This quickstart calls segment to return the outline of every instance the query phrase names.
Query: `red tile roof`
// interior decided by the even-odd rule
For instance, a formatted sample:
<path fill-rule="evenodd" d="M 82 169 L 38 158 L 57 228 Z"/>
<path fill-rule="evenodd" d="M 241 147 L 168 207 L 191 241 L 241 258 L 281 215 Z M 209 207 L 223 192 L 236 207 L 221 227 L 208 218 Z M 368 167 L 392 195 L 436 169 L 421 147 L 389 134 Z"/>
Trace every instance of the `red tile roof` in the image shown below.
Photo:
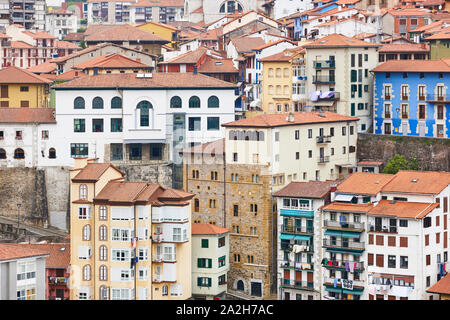
<path fill-rule="evenodd" d="M 232 59 L 218 59 L 207 56 L 204 62 L 199 66 L 198 71 L 198 72 L 203 73 L 213 74 L 214 73 L 237 73 L 240 71 L 239 70 L 235 68 Z"/>
<path fill-rule="evenodd" d="M 422 194 L 438 194 L 450 184 L 450 172 L 424 171 L 415 171 L 401 170 L 395 174 L 395 178 L 383 187 L 383 192 L 417 193 Z"/>
<path fill-rule="evenodd" d="M 297 43 L 293 41 L 286 39 L 278 39 L 280 40 L 273 41 L 255 48 L 254 50 L 262 50 L 269 47 L 276 45 L 283 42 L 287 42 L 293 44 L 293 45 L 297 45 Z"/>
<path fill-rule="evenodd" d="M 162 64 L 196 64 L 200 59 L 203 55 L 205 55 L 208 50 L 208 48 L 201 46 L 195 50 L 184 53 L 167 61 L 161 62 L 159 63 Z"/>
<path fill-rule="evenodd" d="M 292 122 L 288 121 L 288 113 L 276 114 L 267 114 L 256 116 L 251 118 L 243 119 L 223 124 L 224 127 L 257 127 L 262 128 L 267 127 L 273 127 L 308 124 L 315 123 L 342 122 L 359 120 L 358 118 L 342 115 L 332 112 L 325 111 L 323 112 L 296 112 L 291 114 L 295 117 Z"/>
<path fill-rule="evenodd" d="M 253 50 L 266 44 L 262 37 L 240 37 L 238 38 L 232 38 L 231 41 L 234 45 L 238 53 L 247 52 L 252 52 Z"/>
<path fill-rule="evenodd" d="M 335 181 L 309 181 L 307 182 L 291 182 L 286 186 L 280 190 L 274 193 L 273 196 L 278 197 L 293 197 L 316 198 L 323 198 L 329 193 L 332 186 L 339 184 L 339 182 Z"/>
<path fill-rule="evenodd" d="M 342 203 L 338 202 L 333 202 L 333 203 L 323 206 L 319 209 L 327 211 L 348 212 L 368 213 L 373 207 L 373 204 L 366 203 L 364 204 Z"/>
<path fill-rule="evenodd" d="M 143 26 L 148 24 L 160 26 L 171 30 L 173 31 L 177 31 L 178 30 L 174 27 L 170 25 L 156 22 L 152 21 L 147 21 L 149 22 L 146 22 L 135 26 L 138 27 Z"/>
<path fill-rule="evenodd" d="M 11 41 L 11 47 L 14 48 L 26 48 L 26 49 L 30 48 L 34 48 L 33 46 L 23 41 Z"/>
<path fill-rule="evenodd" d="M 184 7 L 184 1 L 182 0 L 164 0 L 156 1 L 146 0 L 142 0 L 130 6 L 137 7 Z M 96 0 L 88 0 L 88 2 L 91 1 L 98 1 Z"/>
<path fill-rule="evenodd" d="M 421 219 L 427 215 L 439 205 L 436 203 L 423 203 L 400 201 L 382 200 L 368 212 L 369 215 L 390 216 L 401 218 Z"/>
<path fill-rule="evenodd" d="M 95 182 L 98 181 L 103 174 L 110 167 L 114 169 L 123 175 L 124 175 L 124 173 L 110 163 L 88 163 L 85 167 L 81 169 L 77 175 L 73 178 L 72 177 L 72 182 L 89 181 Z"/>
<path fill-rule="evenodd" d="M 52 80 L 59 81 L 65 81 L 72 80 L 79 77 L 87 76 L 86 74 L 81 71 L 71 69 L 71 70 L 68 71 L 61 74 L 55 75 L 56 76 L 52 77 Z"/>
<path fill-rule="evenodd" d="M 404 52 L 413 52 L 426 53 L 430 51 L 430 48 L 428 44 L 422 43 L 424 44 L 414 43 L 409 44 L 393 43 L 387 43 L 389 44 L 385 44 L 379 49 L 379 53 L 388 53 L 393 52 L 397 53 Z"/>
<path fill-rule="evenodd" d="M 432 40 L 437 40 L 450 39 L 450 27 L 447 27 L 436 33 L 428 37 L 424 38 L 425 41 Z"/>
<path fill-rule="evenodd" d="M 49 61 L 46 61 L 46 62 L 39 64 L 33 67 L 31 67 L 27 69 L 26 70 L 30 72 L 39 74 L 42 73 L 51 73 L 56 71 L 57 67 L 57 65 L 56 64 Z"/>
<path fill-rule="evenodd" d="M 77 88 L 148 88 L 228 88 L 232 89 L 237 88 L 235 84 L 210 77 L 202 74 L 169 72 L 170 73 L 164 73 L 158 72 L 152 74 L 152 78 L 138 78 L 136 73 L 114 74 L 103 74 L 92 76 L 87 76 L 75 79 L 71 81 L 53 86 L 54 89 Z"/>
<path fill-rule="evenodd" d="M 64 41 L 82 41 L 85 35 L 84 33 L 69 33 L 64 37 Z"/>
<path fill-rule="evenodd" d="M 444 58 L 446 59 L 434 60 L 390 60 L 386 62 L 380 64 L 370 71 L 377 72 L 450 72 L 450 58 Z"/>
<path fill-rule="evenodd" d="M 58 38 L 46 32 L 38 31 L 34 32 L 28 31 L 24 31 L 23 33 L 28 35 L 34 38 L 35 39 L 56 39 Z"/>
<path fill-rule="evenodd" d="M 378 166 L 383 164 L 383 162 L 381 161 L 377 161 L 363 160 L 365 161 L 360 161 L 356 164 L 359 165 L 374 165 Z"/>
<path fill-rule="evenodd" d="M 193 223 L 191 224 L 192 228 L 192 234 L 193 236 L 198 235 L 219 235 L 224 234 L 229 232 L 229 230 L 215 225 L 203 223 Z"/>
<path fill-rule="evenodd" d="M 305 51 L 302 47 L 302 49 L 296 52 L 291 50 L 285 50 L 281 52 L 268 56 L 259 60 L 262 62 L 288 62 L 297 55 L 305 52 Z"/>
<path fill-rule="evenodd" d="M 407 8 L 403 9 L 390 9 L 386 12 L 394 16 L 426 16 L 431 15 L 431 12 L 428 12 L 428 11 L 416 8 Z"/>
<path fill-rule="evenodd" d="M 337 191 L 341 193 L 359 194 L 374 195 L 380 192 L 385 185 L 390 181 L 395 178 L 395 175 L 390 174 L 370 173 L 360 172 L 356 172 L 351 175 L 345 180 L 337 187 Z"/>
<path fill-rule="evenodd" d="M 94 58 L 85 62 L 79 64 L 73 67 L 73 69 L 78 69 L 80 70 L 96 68 L 119 68 L 117 69 L 124 68 L 151 68 L 151 66 L 142 63 L 127 57 L 120 54 L 115 53 Z"/>
<path fill-rule="evenodd" d="M 0 261 L 13 260 L 33 257 L 46 256 L 50 253 L 44 250 L 39 250 L 20 246 L 19 244 L 0 243 Z"/>
<path fill-rule="evenodd" d="M 17 83 L 30 84 L 48 84 L 52 82 L 35 74 L 31 72 L 14 66 L 11 66 L 0 70 L 0 83 L 9 84 Z"/>
<path fill-rule="evenodd" d="M 380 44 L 372 43 L 365 41 L 347 37 L 343 35 L 334 33 L 334 34 L 329 35 L 316 40 L 310 43 L 303 45 L 303 47 L 307 49 L 316 48 L 323 48 L 346 47 L 380 47 Z"/>
<path fill-rule="evenodd" d="M 46 244 L 19 244 L 21 247 L 26 248 L 34 249 L 47 252 L 51 255 L 46 259 L 46 268 L 68 268 L 70 265 L 70 243 L 48 243 Z"/>
<path fill-rule="evenodd" d="M 56 43 L 56 47 L 59 49 L 80 49 L 80 47 L 68 41 L 57 41 Z"/>
<path fill-rule="evenodd" d="M 447 275 L 442 278 L 432 286 L 428 289 L 426 291 L 430 293 L 435 293 L 445 295 L 450 295 L 450 273 L 447 274 Z"/>
<path fill-rule="evenodd" d="M 111 42 L 115 41 L 118 42 L 125 41 L 147 43 L 145 42 L 158 43 L 164 44 L 171 42 L 163 38 L 154 34 L 145 31 L 127 24 L 122 25 L 117 25 L 106 30 L 101 31 L 88 35 L 83 39 L 87 42 Z"/>

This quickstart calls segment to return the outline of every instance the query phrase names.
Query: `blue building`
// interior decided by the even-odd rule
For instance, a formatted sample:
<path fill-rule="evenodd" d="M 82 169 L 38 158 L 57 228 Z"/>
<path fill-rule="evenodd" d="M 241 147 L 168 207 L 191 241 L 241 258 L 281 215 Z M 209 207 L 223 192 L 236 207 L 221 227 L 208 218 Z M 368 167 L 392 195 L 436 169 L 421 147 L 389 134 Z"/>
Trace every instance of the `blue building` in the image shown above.
<path fill-rule="evenodd" d="M 380 134 L 447 138 L 450 138 L 450 58 L 436 60 L 393 60 L 380 64 L 371 71 L 375 73 L 374 96 L 374 134 Z"/>

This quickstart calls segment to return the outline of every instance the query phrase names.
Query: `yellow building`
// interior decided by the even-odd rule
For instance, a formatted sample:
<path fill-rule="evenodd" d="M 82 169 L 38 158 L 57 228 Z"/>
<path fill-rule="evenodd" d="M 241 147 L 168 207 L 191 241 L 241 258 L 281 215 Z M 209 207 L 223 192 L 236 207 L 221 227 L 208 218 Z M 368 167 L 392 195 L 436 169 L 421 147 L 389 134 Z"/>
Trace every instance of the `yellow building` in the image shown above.
<path fill-rule="evenodd" d="M 281 52 L 261 59 L 263 65 L 262 80 L 262 105 L 260 110 L 254 110 L 246 113 L 246 117 L 250 117 L 261 113 L 259 111 L 266 113 L 273 113 L 296 112 L 301 111 L 301 107 L 305 101 L 305 79 L 306 81 L 304 62 L 304 49 L 300 47 L 292 49 L 287 49 Z"/>
<path fill-rule="evenodd" d="M 178 30 L 176 28 L 166 24 L 163 24 L 155 22 L 146 22 L 146 23 L 139 25 L 135 26 L 138 28 L 145 31 L 156 35 L 160 37 L 169 41 L 171 43 L 167 45 L 175 49 L 177 46 L 177 38 L 178 40 L 177 34 Z"/>
<path fill-rule="evenodd" d="M 0 84 L 1 88 L 0 93 L 0 108 L 45 108 L 49 107 L 49 85 L 53 82 L 30 72 L 17 67 L 12 66 L 7 68 L 0 70 Z"/>
<path fill-rule="evenodd" d="M 155 184 L 144 182 L 124 182 L 124 174 L 110 163 L 96 163 L 94 159 L 76 158 L 75 167 L 70 173 L 71 224 L 71 300 L 177 300 L 190 298 L 192 294 L 191 271 L 191 210 L 190 201 L 193 195 L 179 190 L 167 189 Z"/>

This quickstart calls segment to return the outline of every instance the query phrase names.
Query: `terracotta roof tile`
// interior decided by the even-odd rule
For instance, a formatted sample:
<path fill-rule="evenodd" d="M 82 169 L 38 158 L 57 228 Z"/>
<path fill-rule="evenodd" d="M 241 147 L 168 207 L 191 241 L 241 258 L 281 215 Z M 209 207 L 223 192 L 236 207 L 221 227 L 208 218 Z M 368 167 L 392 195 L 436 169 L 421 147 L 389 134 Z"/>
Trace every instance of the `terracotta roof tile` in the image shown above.
<path fill-rule="evenodd" d="M 380 64 L 370 71 L 377 72 L 450 72 L 450 59 L 446 59 L 434 60 L 390 60 L 386 62 Z"/>
<path fill-rule="evenodd" d="M 93 67 L 100 68 L 151 68 L 151 66 L 142 63 L 122 55 L 116 53 L 114 54 L 106 55 L 94 58 L 83 63 L 81 63 L 73 67 L 73 69 L 79 69 L 81 70 L 95 68 Z"/>
<path fill-rule="evenodd" d="M 64 41 L 82 41 L 85 35 L 84 33 L 69 33 L 64 37 Z"/>
<path fill-rule="evenodd" d="M 59 49 L 80 49 L 80 47 L 68 41 L 57 41 L 56 43 L 56 47 Z"/>
<path fill-rule="evenodd" d="M 32 84 L 48 84 L 52 83 L 52 82 L 33 73 L 29 71 L 13 66 L 11 66 L 0 70 L 0 83 L 9 84 L 15 83 Z"/>
<path fill-rule="evenodd" d="M 415 218 L 420 219 L 424 217 L 429 213 L 435 209 L 439 205 L 436 203 L 420 203 L 416 202 L 396 201 L 394 202 L 390 200 L 380 200 L 378 204 L 371 209 L 368 214 L 371 215 L 388 216 L 392 216 L 400 218 L 409 218 L 413 219 Z"/>
<path fill-rule="evenodd" d="M 285 50 L 281 52 L 265 57 L 259 60 L 259 61 L 264 62 L 281 62 L 285 61 L 288 62 L 294 57 L 297 55 L 305 52 L 305 51 L 302 47 L 302 49 L 296 52 L 294 52 L 291 50 Z"/>
<path fill-rule="evenodd" d="M 136 182 L 114 181 L 108 183 L 97 195 L 94 199 L 94 201 L 101 200 L 106 200 L 112 202 L 134 202 L 137 197 L 147 186 L 147 182 Z"/>
<path fill-rule="evenodd" d="M 313 48 L 344 47 L 380 47 L 380 44 L 372 43 L 365 41 L 347 37 L 343 35 L 334 33 L 334 34 L 329 35 L 316 40 L 310 43 L 303 45 L 304 48 L 309 49 Z"/>
<path fill-rule="evenodd" d="M 196 64 L 200 59 L 203 55 L 205 55 L 208 50 L 208 48 L 201 46 L 195 50 L 184 53 L 167 61 L 162 62 L 159 64 Z"/>
<path fill-rule="evenodd" d="M 192 235 L 216 235 L 228 233 L 229 231 L 228 229 L 220 227 L 215 225 L 203 223 L 192 223 L 191 225 Z"/>
<path fill-rule="evenodd" d="M 431 12 L 425 11 L 427 10 L 423 10 L 416 8 L 407 8 L 403 9 L 390 9 L 386 12 L 394 16 L 426 16 L 431 15 Z"/>
<path fill-rule="evenodd" d="M 332 186 L 339 184 L 339 182 L 335 181 L 310 181 L 306 182 L 291 182 L 286 186 L 280 190 L 274 193 L 273 196 L 278 197 L 294 197 L 315 198 L 319 199 L 324 197 L 329 193 Z"/>
<path fill-rule="evenodd" d="M 334 202 L 332 203 L 327 205 L 320 208 L 321 209 L 327 211 L 348 212 L 368 213 L 373 207 L 373 204 L 366 203 L 364 204 L 342 203 L 338 202 Z"/>
<path fill-rule="evenodd" d="M 110 167 L 114 168 L 116 170 L 124 175 L 124 173 L 109 163 L 88 163 L 72 180 L 73 182 L 82 181 L 97 181 L 106 170 Z"/>
<path fill-rule="evenodd" d="M 20 108 L 20 106 L 16 106 L 8 108 L 0 108 L 0 123 L 56 123 L 55 117 L 52 115 L 55 109 L 51 108 Z"/>
<path fill-rule="evenodd" d="M 49 252 L 25 247 L 21 247 L 19 244 L 0 243 L 0 261 L 12 260 L 31 257 L 44 256 L 49 255 Z"/>
<path fill-rule="evenodd" d="M 385 44 L 379 49 L 379 53 L 400 52 L 417 52 L 426 53 L 430 51 L 430 49 L 429 45 L 424 43 L 423 44 L 415 43 L 407 44 L 387 43 L 389 44 Z"/>
<path fill-rule="evenodd" d="M 425 41 L 432 40 L 450 39 L 450 27 L 447 27 L 436 33 L 428 37 L 424 38 Z"/>
<path fill-rule="evenodd" d="M 152 74 L 152 78 L 138 78 L 136 74 L 132 73 L 118 74 L 104 74 L 81 77 L 68 82 L 56 85 L 52 87 L 56 89 L 75 88 L 161 88 L 236 88 L 234 84 L 201 74 L 169 72 L 170 73 L 164 73 L 158 72 Z"/>
<path fill-rule="evenodd" d="M 378 161 L 362 160 L 364 161 L 360 161 L 356 164 L 359 165 L 382 165 L 383 163 L 382 161 Z"/>
<path fill-rule="evenodd" d="M 38 31 L 34 32 L 28 31 L 24 31 L 23 33 L 28 35 L 34 38 L 35 39 L 56 39 L 58 38 L 46 32 Z"/>
<path fill-rule="evenodd" d="M 256 50 L 262 50 L 269 47 L 276 45 L 280 43 L 285 42 L 292 43 L 290 44 L 296 45 L 296 42 L 286 39 L 278 39 L 280 40 L 273 41 L 268 43 L 255 48 L 253 49 Z"/>
<path fill-rule="evenodd" d="M 52 80 L 59 81 L 65 81 L 72 80 L 79 77 L 87 76 L 86 74 L 80 71 L 71 69 L 71 70 L 65 72 L 61 74 L 55 75 L 56 76 L 52 77 Z"/>
<path fill-rule="evenodd" d="M 182 0 L 162 0 L 156 1 L 146 0 L 142 0 L 130 6 L 137 7 L 184 7 L 184 1 Z M 98 1 L 96 0 L 92 0 L 93 1 Z M 92 1 L 90 0 L 88 0 L 88 1 Z"/>
<path fill-rule="evenodd" d="M 432 286 L 428 289 L 426 291 L 430 293 L 434 293 L 446 295 L 450 295 L 450 273 L 447 274 L 447 275 L 442 278 Z"/>
<path fill-rule="evenodd" d="M 351 175 L 345 180 L 337 187 L 337 192 L 341 193 L 358 194 L 374 195 L 380 192 L 385 185 L 396 176 L 391 174 L 371 173 L 360 172 L 356 172 Z"/>
<path fill-rule="evenodd" d="M 233 63 L 232 59 L 216 59 L 209 56 L 207 56 L 204 62 L 199 66 L 198 71 L 198 72 L 211 74 L 212 73 L 238 73 L 239 71 L 240 70 L 236 69 Z"/>
<path fill-rule="evenodd" d="M 168 24 L 159 23 L 154 21 L 150 21 L 146 22 L 135 26 L 138 27 L 148 25 L 148 24 L 153 25 L 161 26 L 161 27 L 169 29 L 173 31 L 177 31 L 177 28 L 174 27 Z M 134 6 L 138 6 L 136 5 L 131 5 Z"/>
<path fill-rule="evenodd" d="M 231 41 L 234 45 L 236 49 L 239 53 L 246 52 L 250 52 L 255 49 L 261 46 L 265 45 L 265 40 L 264 42 L 263 38 L 257 37 L 240 37 L 238 38 L 232 38 Z"/>
<path fill-rule="evenodd" d="M 288 114 L 267 114 L 256 116 L 251 118 L 243 119 L 223 124 L 224 127 L 257 127 L 261 128 L 266 127 L 274 127 L 315 123 L 339 122 L 350 121 L 357 121 L 358 118 L 346 116 L 331 112 L 326 111 L 322 112 L 297 112 L 293 113 L 294 121 L 290 122 L 287 120 Z M 319 114 L 325 115 L 323 117 Z"/>
<path fill-rule="evenodd" d="M 19 244 L 20 247 L 34 249 L 41 251 L 47 252 L 51 255 L 46 259 L 46 268 L 68 268 L 70 264 L 70 243 L 49 243 L 45 244 Z"/>
<path fill-rule="evenodd" d="M 115 27 L 102 31 L 87 35 L 84 39 L 87 42 L 103 42 L 124 41 L 128 41 L 135 42 L 139 41 L 143 43 L 148 42 L 153 42 L 165 44 L 170 42 L 170 41 L 151 33 L 132 26 L 127 24 L 122 25 L 116 25 Z"/>
<path fill-rule="evenodd" d="M 51 73 L 56 71 L 57 67 L 57 65 L 56 64 L 51 62 L 49 60 L 45 62 L 37 65 L 33 67 L 26 69 L 26 70 L 30 72 L 39 74 L 42 73 Z"/>
<path fill-rule="evenodd" d="M 395 178 L 383 187 L 383 192 L 417 193 L 422 194 L 438 194 L 450 184 L 450 172 L 422 171 L 413 171 L 401 170 L 395 174 Z"/>

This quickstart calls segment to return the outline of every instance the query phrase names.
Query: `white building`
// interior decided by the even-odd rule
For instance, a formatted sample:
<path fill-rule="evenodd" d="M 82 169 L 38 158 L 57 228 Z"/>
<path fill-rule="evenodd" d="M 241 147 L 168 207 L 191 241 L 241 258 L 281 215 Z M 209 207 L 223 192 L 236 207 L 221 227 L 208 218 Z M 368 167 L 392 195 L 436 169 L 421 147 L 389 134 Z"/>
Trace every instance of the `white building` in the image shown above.
<path fill-rule="evenodd" d="M 211 224 L 201 223 L 192 223 L 192 294 L 194 299 L 199 300 L 223 299 L 227 290 L 227 273 L 230 267 L 230 255 L 229 230 Z"/>
<path fill-rule="evenodd" d="M 60 151 L 58 157 L 60 165 L 73 165 L 73 158 L 86 156 L 98 158 L 102 161 L 124 161 L 134 163 L 150 160 L 180 163 L 178 150 L 196 144 L 216 140 L 224 137 L 224 129 L 221 124 L 234 120 L 235 85 L 200 74 L 187 73 L 132 74 L 106 74 L 79 78 L 72 81 L 54 86 L 56 93 L 56 118 L 58 125 L 57 144 Z"/>
<path fill-rule="evenodd" d="M 296 1 L 288 0 L 273 0 L 270 2 L 273 2 L 271 11 L 273 11 L 273 19 L 280 19 L 282 18 L 298 12 L 301 12 L 313 9 L 313 0 L 294 0 Z"/>
<path fill-rule="evenodd" d="M 78 28 L 78 17 L 74 12 L 68 11 L 62 9 L 60 10 L 55 10 L 50 12 L 46 14 L 46 31 L 61 40 L 69 33 L 76 33 Z"/>
<path fill-rule="evenodd" d="M 54 114 L 54 109 L 46 108 L 5 108 L 0 111 L 0 167 L 32 167 L 55 166 L 60 164 L 57 158 L 58 149 L 55 141 L 56 137 L 56 122 Z"/>

